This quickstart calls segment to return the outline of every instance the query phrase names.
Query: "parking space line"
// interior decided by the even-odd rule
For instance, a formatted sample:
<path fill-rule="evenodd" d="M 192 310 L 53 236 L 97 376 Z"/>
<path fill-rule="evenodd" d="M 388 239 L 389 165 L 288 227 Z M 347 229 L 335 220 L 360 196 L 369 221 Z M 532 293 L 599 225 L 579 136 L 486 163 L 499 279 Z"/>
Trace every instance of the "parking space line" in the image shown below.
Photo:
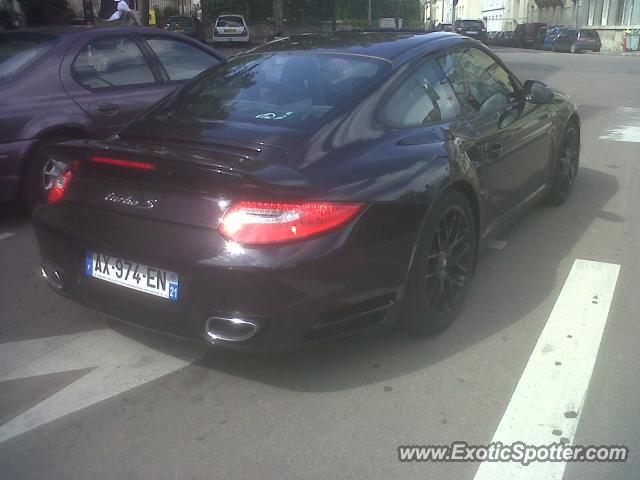
<path fill-rule="evenodd" d="M 507 445 L 516 442 L 523 442 L 530 445 L 546 445 L 563 441 L 572 442 L 576 431 L 592 374 L 619 273 L 620 265 L 576 259 L 568 277 L 531 355 L 492 440 Z M 514 480 L 534 479 L 561 480 L 567 464 L 563 462 L 535 462 L 525 466 L 515 462 L 504 463 L 484 462 L 479 468 L 473 480 L 493 480 L 499 478 Z"/>
<path fill-rule="evenodd" d="M 14 234 L 16 233 L 6 232 L 2 232 L 4 233 L 0 233 L 0 241 L 10 238 L 16 235 Z"/>
<path fill-rule="evenodd" d="M 4 424 L 0 426 L 0 444 L 14 437 L 164 376 L 190 365 L 204 354 L 206 347 L 186 342 L 167 339 L 163 344 L 170 353 L 164 353 L 163 349 L 155 349 L 124 336 L 110 329 L 102 329 L 83 333 L 5 343 L 0 343 L 0 382 L 87 369 L 88 373 Z"/>

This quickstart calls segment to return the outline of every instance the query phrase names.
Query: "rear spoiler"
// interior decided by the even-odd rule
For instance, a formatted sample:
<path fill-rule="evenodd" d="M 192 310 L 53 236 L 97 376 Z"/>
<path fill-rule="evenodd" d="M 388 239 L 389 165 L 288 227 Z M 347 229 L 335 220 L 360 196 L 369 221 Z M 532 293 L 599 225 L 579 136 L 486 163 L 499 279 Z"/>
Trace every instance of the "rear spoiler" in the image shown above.
<path fill-rule="evenodd" d="M 161 174 L 173 175 L 182 173 L 193 174 L 195 170 L 203 174 L 221 174 L 233 176 L 255 184 L 280 187 L 299 188 L 307 188 L 311 185 L 306 178 L 295 170 L 273 163 L 262 162 L 248 152 L 230 152 L 228 148 L 210 148 L 206 150 L 194 148 L 166 148 L 136 143 L 137 148 L 109 141 L 76 140 L 58 144 L 51 147 L 51 155 L 55 160 L 65 163 L 77 164 L 85 161 L 119 168 L 132 168 L 138 170 L 156 171 Z"/>

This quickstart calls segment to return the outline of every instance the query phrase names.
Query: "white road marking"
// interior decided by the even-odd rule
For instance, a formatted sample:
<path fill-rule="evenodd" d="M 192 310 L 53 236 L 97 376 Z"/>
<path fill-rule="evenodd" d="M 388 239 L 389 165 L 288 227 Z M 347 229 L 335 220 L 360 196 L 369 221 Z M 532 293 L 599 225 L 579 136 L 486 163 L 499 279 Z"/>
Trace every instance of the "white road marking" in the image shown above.
<path fill-rule="evenodd" d="M 16 233 L 6 232 L 2 232 L 4 233 L 0 233 L 0 241 L 10 238 L 16 235 L 14 234 Z"/>
<path fill-rule="evenodd" d="M 618 107 L 616 110 L 616 120 L 618 123 L 618 127 L 607 130 L 598 139 L 625 142 L 633 142 L 640 143 L 640 109 L 625 107 Z"/>
<path fill-rule="evenodd" d="M 0 427 L 0 443 L 40 426 L 80 410 L 173 372 L 190 364 L 204 352 L 204 348 L 187 342 L 183 344 L 173 339 L 167 341 L 178 356 L 161 352 L 121 335 L 110 329 L 103 329 L 90 332 L 0 344 L 0 382 L 17 379 L 94 367 L 90 372 L 20 415 Z"/>
<path fill-rule="evenodd" d="M 619 265 L 577 259 L 574 263 L 569 275 L 532 353 L 494 436 L 492 441 L 510 444 L 519 441 L 531 445 L 545 445 L 560 442 L 561 436 L 572 442 L 581 414 L 619 273 Z M 493 480 L 497 479 L 522 480 L 561 480 L 566 466 L 566 462 L 534 462 L 526 466 L 514 462 L 506 463 L 484 462 L 479 468 L 473 480 Z"/>
<path fill-rule="evenodd" d="M 488 247 L 492 249 L 499 250 L 501 250 L 505 248 L 507 244 L 507 242 L 502 240 L 493 240 L 489 242 Z"/>

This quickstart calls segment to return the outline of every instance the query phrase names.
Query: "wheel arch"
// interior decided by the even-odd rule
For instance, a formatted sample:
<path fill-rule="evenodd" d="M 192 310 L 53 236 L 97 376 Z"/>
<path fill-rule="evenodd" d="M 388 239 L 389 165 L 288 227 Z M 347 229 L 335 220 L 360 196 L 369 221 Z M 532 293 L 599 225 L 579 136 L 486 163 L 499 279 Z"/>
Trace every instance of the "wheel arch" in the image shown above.
<path fill-rule="evenodd" d="M 405 293 L 416 258 L 416 252 L 424 231 L 429 216 L 442 197 L 449 191 L 456 191 L 463 195 L 470 205 L 476 227 L 476 259 L 477 254 L 480 249 L 482 221 L 482 212 L 480 198 L 472 183 L 465 179 L 459 178 L 449 183 L 436 194 L 423 217 L 416 240 L 414 244 L 405 275 L 400 295 L 400 304 L 404 299 Z"/>
<path fill-rule="evenodd" d="M 55 138 L 76 138 L 80 139 L 87 138 L 91 135 L 83 125 L 66 125 L 49 128 L 38 133 L 35 137 L 36 140 L 26 153 L 25 157 L 25 161 L 22 162 L 22 167 L 21 176 L 24 177 L 24 174 L 29 167 L 32 161 L 32 157 L 34 150 L 38 148 L 42 143 Z"/>

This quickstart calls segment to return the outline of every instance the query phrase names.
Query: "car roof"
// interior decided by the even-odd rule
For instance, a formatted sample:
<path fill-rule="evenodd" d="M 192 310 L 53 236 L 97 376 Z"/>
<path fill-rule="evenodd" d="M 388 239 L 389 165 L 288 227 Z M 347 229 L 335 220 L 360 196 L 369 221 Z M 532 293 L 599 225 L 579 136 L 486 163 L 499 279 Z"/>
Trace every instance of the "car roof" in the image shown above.
<path fill-rule="evenodd" d="M 110 33 L 128 33 L 132 32 L 143 33 L 155 33 L 166 31 L 153 27 L 132 26 L 112 25 L 71 25 L 69 26 L 58 26 L 31 28 L 19 30 L 12 30 L 11 33 L 21 33 L 19 32 L 30 33 L 32 32 L 49 34 L 64 37 L 75 37 L 85 35 L 92 35 L 106 32 Z"/>
<path fill-rule="evenodd" d="M 415 47 L 441 44 L 443 41 L 461 39 L 465 38 L 451 32 L 432 32 L 384 31 L 350 31 L 331 34 L 305 34 L 282 38 L 268 43 L 251 50 L 246 53 L 263 53 L 295 50 L 328 53 L 341 53 L 370 56 L 392 61 L 404 54 L 409 54 L 414 48 L 417 54 L 425 50 Z"/>

